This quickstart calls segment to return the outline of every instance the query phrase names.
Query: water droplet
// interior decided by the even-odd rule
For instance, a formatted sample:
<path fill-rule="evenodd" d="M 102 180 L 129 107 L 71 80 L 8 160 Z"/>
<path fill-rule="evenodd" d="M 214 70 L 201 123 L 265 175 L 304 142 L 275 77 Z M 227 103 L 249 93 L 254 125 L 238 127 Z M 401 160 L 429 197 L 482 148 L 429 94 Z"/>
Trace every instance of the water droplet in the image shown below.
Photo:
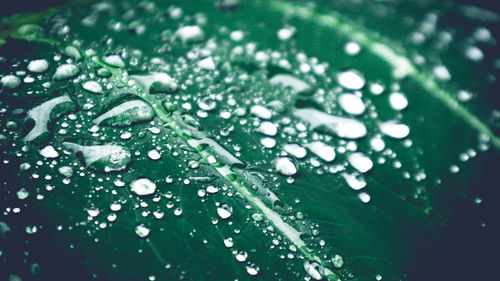
<path fill-rule="evenodd" d="M 405 109 L 408 105 L 408 101 L 405 95 L 401 93 L 397 92 L 396 92 L 389 94 L 389 102 L 392 108 L 399 111 Z"/>
<path fill-rule="evenodd" d="M 278 30 L 277 35 L 278 39 L 284 41 L 286 41 L 292 38 L 296 33 L 296 28 L 292 26 L 286 26 Z"/>
<path fill-rule="evenodd" d="M 295 110 L 294 115 L 302 120 L 311 124 L 312 129 L 316 129 L 327 133 L 336 135 L 343 138 L 355 139 L 360 138 L 365 136 L 367 132 L 366 126 L 361 122 L 357 120 L 349 118 L 340 117 L 324 113 L 316 109 L 310 108 L 303 108 Z"/>
<path fill-rule="evenodd" d="M 366 186 L 366 182 L 362 176 L 357 173 L 347 174 L 349 173 L 342 173 L 342 175 L 346 181 L 349 186 L 354 190 L 359 190 L 365 187 Z"/>
<path fill-rule="evenodd" d="M 348 55 L 353 56 L 359 54 L 360 50 L 361 52 L 361 47 L 358 43 L 354 42 L 351 41 L 351 42 L 346 43 L 344 47 L 344 50 Z"/>
<path fill-rule="evenodd" d="M 47 70 L 48 68 L 48 64 L 47 60 L 43 59 L 37 59 L 30 61 L 30 62 L 27 67 L 28 70 L 35 73 L 41 73 Z"/>
<path fill-rule="evenodd" d="M 151 120 L 155 115 L 153 108 L 147 103 L 141 100 L 132 100 L 120 104 L 116 106 L 94 119 L 94 123 L 97 125 L 122 126 L 127 126 L 139 122 Z"/>
<path fill-rule="evenodd" d="M 235 256 L 236 260 L 240 262 L 245 262 L 247 260 L 248 254 L 247 252 L 242 251 L 238 252 Z"/>
<path fill-rule="evenodd" d="M 206 111 L 211 111 L 215 109 L 217 104 L 216 101 L 209 96 L 206 96 L 199 99 L 198 104 L 199 108 Z"/>
<path fill-rule="evenodd" d="M 58 66 L 55 73 L 52 77 L 56 80 L 63 80 L 71 78 L 77 75 L 80 71 L 80 70 L 76 65 L 70 64 L 65 64 Z"/>
<path fill-rule="evenodd" d="M 298 171 L 296 166 L 292 160 L 293 159 L 291 159 L 287 157 L 282 157 L 275 160 L 275 170 L 283 175 L 288 176 L 295 175 Z"/>
<path fill-rule="evenodd" d="M 252 276 L 254 276 L 258 274 L 259 272 L 259 268 L 253 265 L 247 265 L 246 268 L 247 273 Z"/>
<path fill-rule="evenodd" d="M 232 216 L 232 211 L 233 211 L 232 207 L 226 204 L 221 204 L 217 209 L 217 213 L 219 217 L 223 219 L 227 219 Z"/>
<path fill-rule="evenodd" d="M 341 268 L 344 264 L 343 257 L 337 254 L 332 258 L 332 263 L 335 268 Z"/>
<path fill-rule="evenodd" d="M 381 123 L 379 126 L 380 131 L 385 135 L 396 139 L 400 139 L 404 138 L 408 136 L 410 132 L 410 130 L 408 126 L 395 120 L 392 120 Z"/>
<path fill-rule="evenodd" d="M 131 191 L 140 196 L 144 196 L 153 194 L 155 192 L 156 188 L 156 184 L 147 178 L 140 178 L 131 182 L 130 187 Z"/>
<path fill-rule="evenodd" d="M 128 148 L 118 145 L 111 144 L 101 145 L 83 146 L 75 143 L 67 142 L 62 142 L 64 147 L 74 152 L 81 152 L 86 166 L 98 171 L 108 172 L 124 170 L 131 161 L 131 153 Z"/>
<path fill-rule="evenodd" d="M 370 144 L 373 150 L 380 152 L 381 151 L 385 148 L 385 143 L 382 139 L 381 137 L 375 137 L 370 140 Z"/>
<path fill-rule="evenodd" d="M 215 70 L 216 68 L 215 62 L 214 61 L 212 57 L 207 57 L 202 59 L 197 63 L 200 68 L 206 70 Z"/>
<path fill-rule="evenodd" d="M 161 158 L 161 154 L 155 149 L 148 151 L 148 157 L 153 160 L 159 160 Z"/>
<path fill-rule="evenodd" d="M 360 115 L 364 112 L 366 107 L 362 100 L 357 96 L 353 94 L 342 94 L 339 98 L 338 100 L 341 107 L 344 111 L 350 114 L 356 115 Z"/>
<path fill-rule="evenodd" d="M 82 83 L 82 87 L 86 90 L 92 93 L 101 94 L 103 90 L 102 86 L 97 82 L 95 81 L 87 81 Z"/>
<path fill-rule="evenodd" d="M 154 94 L 157 93 L 164 93 L 168 94 L 175 93 L 178 89 L 178 84 L 176 80 L 167 74 L 162 72 L 149 72 L 151 73 L 140 75 L 131 75 L 130 77 L 141 87 L 147 92 Z"/>
<path fill-rule="evenodd" d="M 202 41 L 205 37 L 204 33 L 200 27 L 196 25 L 189 25 L 181 27 L 175 32 L 176 36 L 181 39 L 181 41 L 185 43 Z"/>
<path fill-rule="evenodd" d="M 73 175 L 73 168 L 69 166 L 63 166 L 58 168 L 58 172 L 62 175 L 66 177 L 72 177 Z"/>
<path fill-rule="evenodd" d="M 111 66 L 119 68 L 123 68 L 126 66 L 125 63 L 122 58 L 118 55 L 108 55 L 103 58 L 103 61 L 107 64 Z"/>
<path fill-rule="evenodd" d="M 447 81 L 451 79 L 451 75 L 448 70 L 444 65 L 438 65 L 433 68 L 433 73 L 436 78 L 443 81 Z"/>
<path fill-rule="evenodd" d="M 281 85 L 285 87 L 291 88 L 294 92 L 299 93 L 307 92 L 307 91 L 311 90 L 311 86 L 302 80 L 294 76 L 286 74 L 277 74 L 274 76 L 269 80 L 271 84 L 276 85 Z"/>
<path fill-rule="evenodd" d="M 305 157 L 307 153 L 306 149 L 298 144 L 286 144 L 283 148 L 287 153 L 296 158 L 301 159 Z"/>
<path fill-rule="evenodd" d="M 305 145 L 310 151 L 319 157 L 323 160 L 327 162 L 330 162 L 334 160 L 336 155 L 334 148 L 331 146 L 319 141 L 317 141 Z"/>
<path fill-rule="evenodd" d="M 348 70 L 338 74 L 337 77 L 338 82 L 343 88 L 351 90 L 359 90 L 364 87 L 365 83 L 365 79 L 363 77 L 358 71 L 354 70 Z"/>
<path fill-rule="evenodd" d="M 150 233 L 150 229 L 148 228 L 143 224 L 137 224 L 135 228 L 135 233 L 141 238 L 146 238 Z"/>
<path fill-rule="evenodd" d="M 250 112 L 253 115 L 257 116 L 258 118 L 265 119 L 271 119 L 272 115 L 272 111 L 267 108 L 263 106 L 259 105 L 255 105 L 251 107 Z"/>
<path fill-rule="evenodd" d="M 369 171 L 373 166 L 373 162 L 372 161 L 368 156 L 363 153 L 360 152 L 356 152 L 349 155 L 348 158 L 349 163 L 361 173 L 365 173 Z"/>
<path fill-rule="evenodd" d="M 20 84 L 20 78 L 14 75 L 5 75 L 7 76 L 3 76 L 0 81 L 4 87 L 8 88 L 13 89 L 19 86 Z"/>
<path fill-rule="evenodd" d="M 88 209 L 87 210 L 88 215 L 92 217 L 96 217 L 98 216 L 100 212 L 99 209 L 93 207 Z"/>
<path fill-rule="evenodd" d="M 315 280 L 322 280 L 324 276 L 324 268 L 318 263 L 314 261 L 307 261 L 305 262 L 304 263 L 304 268 L 306 272 L 309 276 Z"/>
<path fill-rule="evenodd" d="M 265 121 L 261 123 L 257 130 L 261 133 L 268 136 L 275 136 L 277 133 L 277 126 L 275 123 L 267 121 Z"/>
<path fill-rule="evenodd" d="M 364 203 L 365 203 L 365 204 L 370 202 L 371 198 L 371 196 L 367 193 L 366 192 L 362 192 L 358 194 L 358 198 Z"/>
<path fill-rule="evenodd" d="M 22 188 L 17 191 L 17 195 L 18 199 L 22 200 L 26 199 L 29 195 L 29 192 L 24 188 Z"/>
<path fill-rule="evenodd" d="M 40 155 L 41 155 L 46 158 L 56 158 L 60 155 L 59 154 L 54 148 L 52 145 L 49 145 L 40 150 Z"/>
<path fill-rule="evenodd" d="M 272 138 L 268 137 L 264 137 L 266 138 L 261 138 L 260 142 L 262 146 L 263 145 L 266 148 L 273 148 L 276 144 L 276 140 Z"/>

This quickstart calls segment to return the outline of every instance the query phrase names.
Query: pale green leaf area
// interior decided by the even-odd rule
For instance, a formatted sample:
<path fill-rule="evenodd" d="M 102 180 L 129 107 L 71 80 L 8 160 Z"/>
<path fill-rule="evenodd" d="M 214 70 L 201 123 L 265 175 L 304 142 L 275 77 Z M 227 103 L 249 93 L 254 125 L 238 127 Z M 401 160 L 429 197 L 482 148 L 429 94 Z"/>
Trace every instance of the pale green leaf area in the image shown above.
<path fill-rule="evenodd" d="M 1 163 L 0 270 L 5 280 L 420 280 L 441 280 L 453 266 L 443 259 L 443 245 L 456 245 L 468 233 L 479 233 L 463 248 L 484 247 L 492 234 L 494 216 L 480 217 L 482 207 L 492 205 L 500 149 L 497 75 L 500 67 L 496 39 L 499 17 L 496 13 L 446 1 L 417 3 L 401 1 L 197 1 L 83 1 L 31 15 L 3 18 L 0 48 L 0 129 Z M 474 217 L 461 229 L 460 216 L 469 213 Z M 489 274 L 478 269 L 477 277 Z M 457 267 L 452 276 L 461 276 Z"/>

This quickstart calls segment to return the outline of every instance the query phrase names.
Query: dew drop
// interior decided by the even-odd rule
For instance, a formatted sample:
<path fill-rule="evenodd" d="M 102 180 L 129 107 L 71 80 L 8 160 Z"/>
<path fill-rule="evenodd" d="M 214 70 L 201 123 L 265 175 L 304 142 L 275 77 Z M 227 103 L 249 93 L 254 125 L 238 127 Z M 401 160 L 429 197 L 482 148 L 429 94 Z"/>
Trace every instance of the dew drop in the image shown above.
<path fill-rule="evenodd" d="M 408 101 L 405 95 L 401 93 L 397 92 L 396 92 L 389 94 L 389 102 L 392 108 L 399 111 L 405 109 L 408 105 Z"/>
<path fill-rule="evenodd" d="M 342 94 L 339 98 L 339 103 L 342 109 L 349 114 L 358 115 L 362 114 L 365 110 L 366 107 L 362 100 L 357 96 L 353 94 Z"/>
<path fill-rule="evenodd" d="M 80 71 L 80 70 L 76 65 L 70 64 L 65 64 L 58 66 L 55 73 L 52 77 L 56 80 L 63 80 L 71 78 L 77 75 Z"/>
<path fill-rule="evenodd" d="M 141 238 L 146 238 L 150 233 L 150 229 L 148 228 L 143 224 L 137 224 L 135 228 L 135 233 Z"/>
<path fill-rule="evenodd" d="M 355 153 L 350 154 L 348 158 L 349 163 L 361 173 L 365 173 L 369 171 L 373 166 L 373 162 L 372 161 L 368 156 L 363 153 L 359 152 L 355 152 Z"/>
<path fill-rule="evenodd" d="M 358 71 L 354 70 L 348 70 L 337 74 L 337 78 L 338 82 L 343 88 L 351 90 L 359 90 L 364 87 L 365 83 L 365 79 L 364 78 Z"/>
<path fill-rule="evenodd" d="M 391 138 L 400 139 L 404 138 L 408 136 L 410 132 L 410 130 L 408 126 L 395 120 L 391 120 L 381 123 L 379 126 L 380 131 L 385 135 L 391 137 Z"/>
<path fill-rule="evenodd" d="M 130 185 L 131 191 L 140 196 L 144 196 L 153 194 L 155 192 L 156 188 L 156 184 L 147 178 L 141 178 L 133 181 L 132 181 Z"/>
<path fill-rule="evenodd" d="M 219 217 L 223 219 L 227 219 L 231 217 L 232 215 L 232 211 L 233 211 L 232 207 L 226 204 L 221 204 L 217 209 L 217 213 Z"/>
<path fill-rule="evenodd" d="M 43 59 L 37 59 L 30 61 L 30 62 L 27 67 L 28 70 L 35 73 L 41 73 L 47 70 L 48 68 L 48 64 L 47 60 Z"/>
<path fill-rule="evenodd" d="M 296 174 L 298 170 L 297 169 L 296 165 L 294 163 L 290 158 L 286 157 L 282 157 L 275 160 L 275 167 L 276 171 L 286 176 L 291 176 Z"/>

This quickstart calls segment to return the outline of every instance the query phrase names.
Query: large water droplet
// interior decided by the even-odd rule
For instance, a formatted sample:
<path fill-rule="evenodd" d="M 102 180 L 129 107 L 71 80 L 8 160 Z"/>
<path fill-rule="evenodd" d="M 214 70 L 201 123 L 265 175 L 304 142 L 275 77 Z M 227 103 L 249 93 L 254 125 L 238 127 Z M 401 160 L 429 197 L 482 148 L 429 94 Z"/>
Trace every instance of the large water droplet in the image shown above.
<path fill-rule="evenodd" d="M 223 219 L 227 219 L 231 217 L 232 215 L 232 207 L 227 204 L 221 204 L 217 209 L 217 213 L 219 217 Z"/>
<path fill-rule="evenodd" d="M 47 60 L 43 59 L 37 59 L 30 61 L 30 62 L 27 67 L 28 70 L 35 73 L 41 73 L 47 70 L 48 68 L 48 64 Z"/>
<path fill-rule="evenodd" d="M 304 268 L 306 272 L 309 276 L 315 280 L 319 280 L 323 279 L 324 275 L 324 268 L 318 263 L 314 261 L 308 261 L 304 262 Z"/>
<path fill-rule="evenodd" d="M 140 196 L 144 196 L 153 194 L 155 192 L 156 188 L 156 184 L 149 179 L 147 178 L 140 178 L 135 180 L 130 183 L 130 190 L 136 194 Z"/>
<path fill-rule="evenodd" d="M 276 124 L 273 123 L 268 121 L 263 121 L 258 128 L 258 131 L 263 134 L 269 136 L 275 136 L 277 133 L 277 128 Z"/>
<path fill-rule="evenodd" d="M 338 82 L 343 88 L 351 90 L 359 90 L 364 87 L 365 83 L 365 80 L 363 76 L 358 71 L 354 70 L 349 70 L 342 72 L 338 73 L 337 78 Z"/>
<path fill-rule="evenodd" d="M 286 144 L 283 148 L 287 153 L 296 158 L 301 159 L 305 157 L 307 153 L 306 149 L 298 144 L 295 144 L 291 143 L 293 144 Z"/>
<path fill-rule="evenodd" d="M 361 173 L 365 173 L 369 171 L 373 166 L 373 162 L 372 161 L 368 156 L 363 153 L 360 152 L 356 152 L 349 155 L 348 158 L 349 163 Z"/>
<path fill-rule="evenodd" d="M 347 174 L 349 173 L 342 173 L 342 175 L 346 181 L 349 186 L 354 190 L 359 190 L 365 187 L 366 186 L 366 182 L 362 176 L 357 173 Z"/>
<path fill-rule="evenodd" d="M 306 92 L 310 90 L 311 89 L 310 85 L 305 82 L 302 80 L 294 76 L 286 74 L 277 74 L 270 79 L 270 83 L 276 85 L 282 85 L 282 86 L 291 88 L 294 92 L 299 93 Z"/>
<path fill-rule="evenodd" d="M 118 55 L 108 55 L 103 58 L 103 61 L 107 64 L 114 67 L 123 68 L 125 67 L 125 63 L 122 58 Z"/>
<path fill-rule="evenodd" d="M 135 228 L 135 233 L 141 238 L 146 238 L 150 233 L 150 229 L 148 228 L 143 224 L 137 224 Z"/>
<path fill-rule="evenodd" d="M 46 158 L 56 158 L 60 155 L 59 154 L 54 148 L 52 145 L 49 145 L 40 150 L 39 154 Z"/>
<path fill-rule="evenodd" d="M 385 135 L 396 139 L 400 139 L 404 138 L 409 135 L 410 130 L 408 126 L 395 120 L 391 120 L 381 123 L 379 126 L 381 132 Z"/>
<path fill-rule="evenodd" d="M 341 107 L 344 111 L 350 114 L 356 115 L 360 115 L 364 112 L 366 107 L 362 100 L 357 96 L 353 94 L 342 94 L 339 98 L 338 100 Z"/>
<path fill-rule="evenodd" d="M 197 42 L 203 40 L 205 36 L 204 33 L 200 27 L 196 25 L 189 25 L 181 27 L 175 32 L 176 36 L 181 39 L 181 41 L 185 43 L 190 42 Z"/>
<path fill-rule="evenodd" d="M 95 81 L 87 81 L 82 83 L 82 88 L 83 88 L 88 91 L 92 93 L 101 94 L 103 90 L 102 86 L 97 82 Z"/>
<path fill-rule="evenodd" d="M 408 101 L 405 95 L 401 93 L 397 92 L 396 92 L 389 94 L 389 101 L 392 108 L 399 111 L 405 109 L 408 105 Z"/>
<path fill-rule="evenodd" d="M 276 171 L 284 175 L 288 176 L 295 175 L 298 171 L 296 166 L 292 160 L 290 158 L 286 157 L 282 157 L 275 160 L 275 167 Z"/>
<path fill-rule="evenodd" d="M 295 110 L 294 115 L 303 120 L 311 124 L 312 129 L 315 129 L 323 131 L 327 133 L 336 135 L 343 138 L 355 139 L 360 138 L 365 136 L 367 132 L 365 125 L 361 122 L 357 120 L 353 119 L 335 116 L 324 113 L 316 109 L 310 108 L 303 108 Z"/>
<path fill-rule="evenodd" d="M 80 71 L 80 70 L 76 65 L 70 64 L 65 64 L 58 66 L 55 73 L 52 77 L 56 80 L 63 80 L 71 78 L 77 75 Z"/>
<path fill-rule="evenodd" d="M 331 146 L 319 141 L 317 141 L 305 145 L 310 151 L 319 157 L 323 160 L 327 162 L 330 162 L 334 160 L 336 155 L 334 148 Z"/>
<path fill-rule="evenodd" d="M 7 76 L 3 76 L 0 81 L 4 87 L 8 88 L 13 89 L 19 86 L 20 84 L 20 78 L 14 75 L 5 75 Z"/>
<path fill-rule="evenodd" d="M 107 172 L 120 171 L 126 168 L 131 161 L 131 154 L 128 148 L 118 145 L 113 144 L 85 146 L 69 142 L 63 142 L 62 144 L 68 149 L 74 152 L 78 152 L 82 153 L 85 165 L 97 171 Z"/>
<path fill-rule="evenodd" d="M 262 119 L 271 119 L 272 115 L 272 111 L 267 108 L 263 106 L 259 105 L 255 105 L 251 107 L 250 112 L 251 114 L 256 116 Z"/>

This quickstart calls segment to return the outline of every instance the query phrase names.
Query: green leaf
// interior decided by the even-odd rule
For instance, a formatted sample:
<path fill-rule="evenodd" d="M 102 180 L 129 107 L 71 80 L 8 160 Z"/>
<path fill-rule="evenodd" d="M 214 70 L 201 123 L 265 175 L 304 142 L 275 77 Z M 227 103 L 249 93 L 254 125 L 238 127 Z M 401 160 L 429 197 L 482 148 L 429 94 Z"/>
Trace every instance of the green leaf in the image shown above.
<path fill-rule="evenodd" d="M 355 2 L 229 1 L 199 1 L 129 1 L 101 2 L 39 15 L 13 32 L 0 49 L 2 55 L 1 84 L 2 125 L 0 135 L 2 169 L 12 175 L 3 179 L 2 201 L 7 205 L 0 223 L 0 233 L 9 246 L 0 249 L 10 278 L 46 279 L 58 272 L 57 279 L 184 280 L 415 280 L 434 249 L 444 243 L 445 224 L 454 218 L 455 206 L 484 176 L 479 167 L 499 159 L 498 110 L 488 96 L 498 72 L 498 63 L 492 63 L 495 41 L 486 27 L 467 28 L 467 21 L 474 21 L 466 11 L 459 16 L 464 22 L 451 27 L 446 21 L 464 9 L 460 5 L 444 1 L 449 4 L 367 3 L 363 10 Z M 484 52 L 474 45 L 484 44 Z M 377 24 L 369 25 L 375 16 Z"/>

